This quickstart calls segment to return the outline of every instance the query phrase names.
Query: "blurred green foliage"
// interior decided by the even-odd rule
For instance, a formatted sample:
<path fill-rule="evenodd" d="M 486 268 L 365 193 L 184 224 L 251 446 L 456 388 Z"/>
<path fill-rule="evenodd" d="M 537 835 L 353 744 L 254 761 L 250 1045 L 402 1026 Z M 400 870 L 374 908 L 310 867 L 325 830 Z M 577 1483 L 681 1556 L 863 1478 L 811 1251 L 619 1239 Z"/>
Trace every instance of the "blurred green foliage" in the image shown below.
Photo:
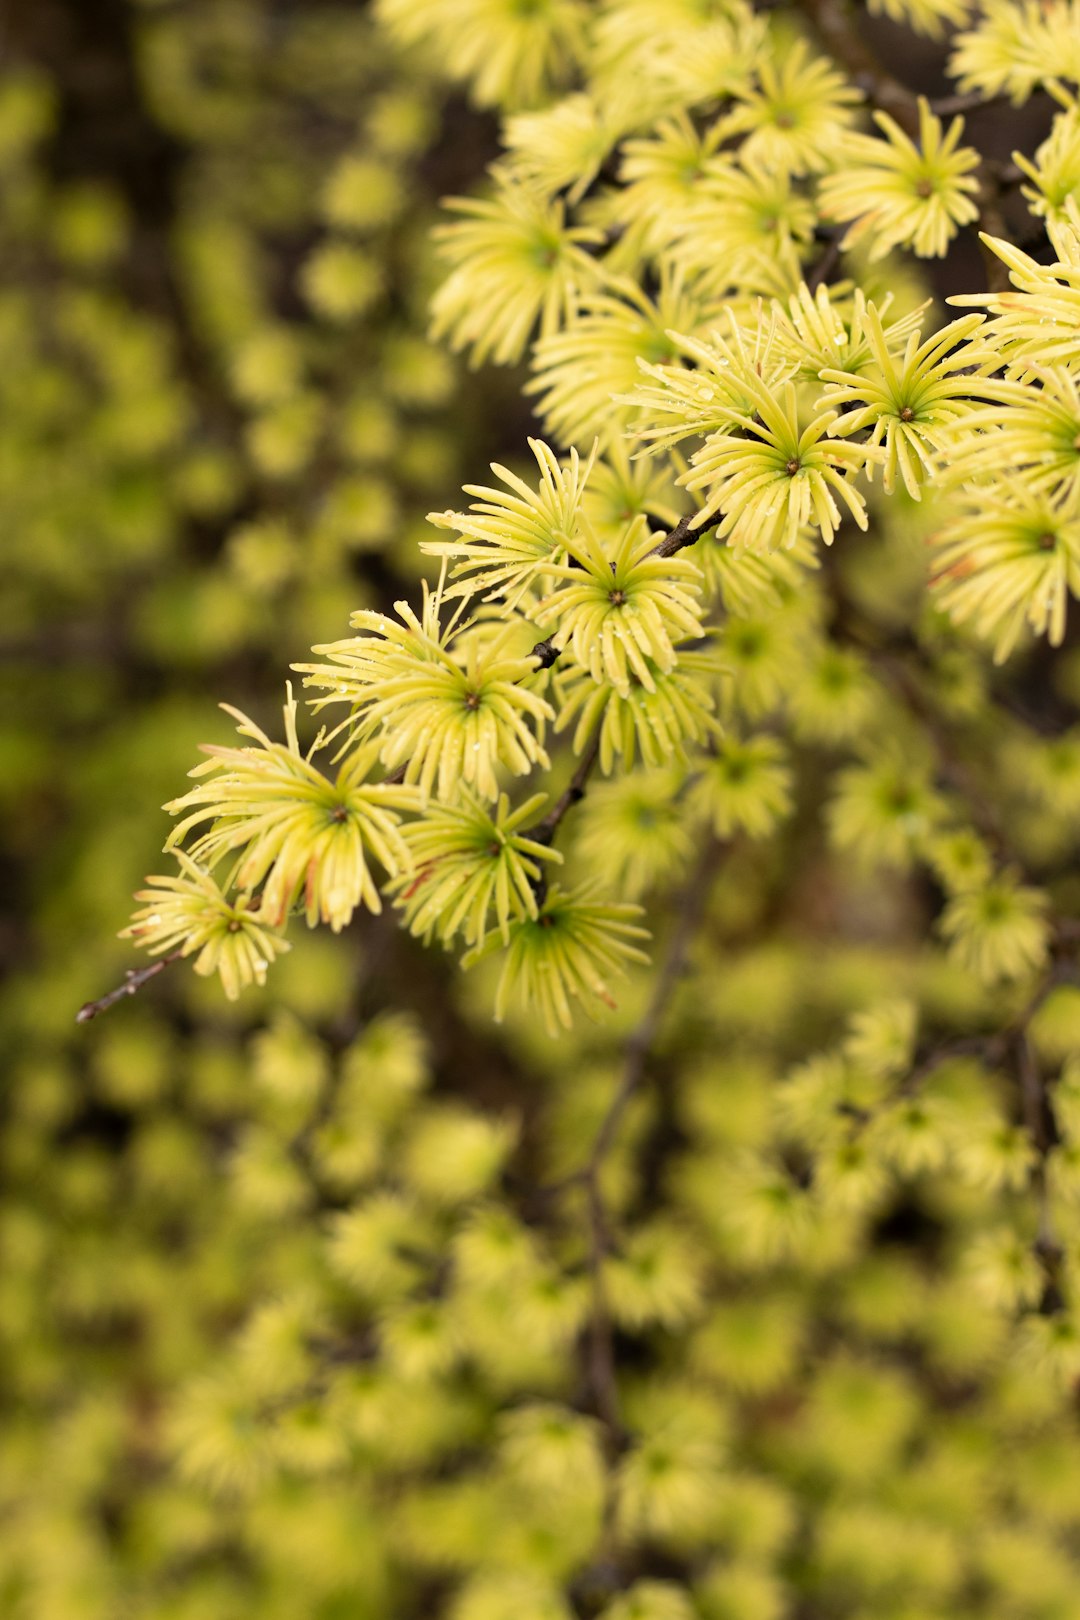
<path fill-rule="evenodd" d="M 809 574 L 804 556 L 748 579 L 711 540 L 698 547 L 724 602 L 725 733 L 682 807 L 676 764 L 590 788 L 568 854 L 569 875 L 650 900 L 661 933 L 699 900 L 698 936 L 653 1017 L 656 971 L 635 970 L 611 1017 L 553 1038 L 520 1007 L 491 1027 L 496 962 L 466 977 L 383 914 L 334 939 L 308 935 L 235 1005 L 181 967 L 82 1031 L 73 1011 L 130 965 L 115 933 L 167 830 L 163 813 L 202 741 L 232 740 L 211 706 L 223 696 L 272 726 L 283 669 L 362 610 L 418 594 L 424 514 L 500 454 L 526 473 L 520 375 L 470 377 L 427 337 L 437 196 L 473 187 L 494 150 L 493 125 L 446 91 L 445 71 L 520 120 L 573 63 L 591 9 L 577 0 L 386 0 L 380 29 L 363 7 L 312 0 L 46 0 L 10 21 L 0 99 L 1 808 L 5 891 L 0 1043 L 7 1056 L 0 1149 L 0 1613 L 15 1620 L 403 1620 L 436 1614 L 455 1620 L 1073 1620 L 1080 1612 L 1080 1334 L 1067 1284 L 1080 1261 L 1080 1000 L 1061 951 L 1044 981 L 1045 891 L 1059 920 L 1075 913 L 1080 768 L 1076 647 L 1024 649 L 1004 672 L 926 601 L 923 515 L 901 494 L 871 501 L 873 529 Z M 692 0 L 621 0 L 598 10 L 612 61 L 669 27 L 710 28 L 724 8 Z M 1053 1150 L 1036 1152 L 1017 1061 L 1053 1080 Z M 653 1086 L 634 1086 L 595 1178 L 582 1175 L 645 1033 Z M 900 19 L 938 27 L 950 6 L 897 4 Z M 900 306 L 916 302 L 911 266 L 889 261 Z M 705 827 L 720 841 L 719 874 L 698 862 Z M 1050 1207 L 1060 1256 L 1039 1240 Z"/>

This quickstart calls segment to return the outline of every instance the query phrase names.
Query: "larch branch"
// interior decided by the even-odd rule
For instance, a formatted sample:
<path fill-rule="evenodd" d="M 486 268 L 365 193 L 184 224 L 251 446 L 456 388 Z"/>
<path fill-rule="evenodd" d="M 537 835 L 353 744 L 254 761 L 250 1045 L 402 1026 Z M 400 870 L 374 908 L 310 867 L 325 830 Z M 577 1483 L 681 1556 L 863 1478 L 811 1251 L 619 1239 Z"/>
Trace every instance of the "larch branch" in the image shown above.
<path fill-rule="evenodd" d="M 133 996 L 147 983 L 183 956 L 183 949 L 179 948 L 140 969 L 127 971 L 122 984 L 102 997 L 84 1004 L 76 1015 L 76 1023 L 86 1023 L 107 1010 L 126 997 Z"/>

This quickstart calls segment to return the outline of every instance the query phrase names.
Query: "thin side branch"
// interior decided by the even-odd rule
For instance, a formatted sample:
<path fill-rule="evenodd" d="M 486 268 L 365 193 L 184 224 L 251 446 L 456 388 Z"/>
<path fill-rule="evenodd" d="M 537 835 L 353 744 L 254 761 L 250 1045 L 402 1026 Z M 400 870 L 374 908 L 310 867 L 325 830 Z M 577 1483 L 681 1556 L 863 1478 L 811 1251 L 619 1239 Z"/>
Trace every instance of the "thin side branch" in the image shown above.
<path fill-rule="evenodd" d="M 1000 199 L 1003 188 L 1000 177 L 987 162 L 983 162 L 978 171 L 979 190 L 974 196 L 978 211 L 979 247 L 986 275 L 988 291 L 997 293 L 1010 290 L 1011 284 L 1008 267 L 993 251 L 983 239 L 984 235 L 1011 242 L 1011 235 L 1001 210 Z"/>
<path fill-rule="evenodd" d="M 690 514 L 681 518 L 674 528 L 659 542 L 654 546 L 649 554 L 661 557 L 669 557 L 696 543 L 711 524 L 698 528 L 692 527 L 697 514 Z"/>
<path fill-rule="evenodd" d="M 615 1369 L 613 1333 L 603 1277 L 603 1264 L 613 1242 L 601 1185 L 601 1173 L 605 1161 L 615 1143 L 627 1108 L 646 1080 L 649 1057 L 668 1009 L 676 986 L 685 969 L 689 950 L 702 920 L 720 855 L 720 845 L 710 839 L 690 874 L 677 904 L 677 917 L 644 1015 L 626 1043 L 624 1071 L 598 1128 L 584 1166 L 549 1188 L 548 1192 L 579 1186 L 585 1191 L 588 1223 L 588 1257 L 591 1297 L 588 1361 L 588 1379 L 596 1411 L 608 1430 L 610 1451 L 617 1452 L 622 1435 Z"/>
<path fill-rule="evenodd" d="M 624 1443 L 615 1361 L 614 1332 L 604 1281 L 604 1262 L 614 1243 L 601 1183 L 602 1166 L 614 1144 L 627 1107 L 646 1079 L 649 1056 L 669 1007 L 675 987 L 685 968 L 689 950 L 702 919 L 720 854 L 720 845 L 709 839 L 680 896 L 676 919 L 646 1012 L 625 1045 L 626 1059 L 621 1080 L 601 1121 L 584 1166 L 560 1183 L 559 1187 L 579 1186 L 584 1190 L 588 1228 L 588 1266 L 591 1298 L 586 1363 L 587 1380 L 595 1410 L 604 1427 L 608 1471 L 601 1541 L 605 1557 L 614 1558 L 618 1502 L 615 1465 Z"/>
<path fill-rule="evenodd" d="M 677 903 L 677 919 L 658 973 L 651 999 L 642 1019 L 626 1043 L 626 1062 L 621 1081 L 602 1120 L 593 1142 L 589 1157 L 581 1173 L 582 1179 L 593 1180 L 598 1176 L 604 1160 L 614 1143 L 625 1109 L 644 1081 L 648 1058 L 668 1009 L 672 994 L 684 970 L 689 949 L 701 921 L 719 858 L 720 846 L 710 838 L 691 872 Z"/>
<path fill-rule="evenodd" d="M 931 98 L 929 102 L 931 111 L 937 116 L 943 118 L 979 111 L 1008 103 L 1010 97 L 1003 91 L 991 96 L 986 96 L 976 91 L 964 93 L 957 93 L 937 98 Z"/>
<path fill-rule="evenodd" d="M 1033 1249 L 1043 1273 L 1043 1290 L 1038 1310 L 1045 1315 L 1056 1314 L 1063 1306 L 1059 1277 L 1062 1249 L 1054 1231 L 1046 1172 L 1046 1162 L 1054 1141 L 1054 1127 L 1043 1076 L 1028 1032 L 1025 1028 L 1017 1039 L 1017 1066 L 1025 1125 L 1035 1149 L 1036 1157 L 1031 1174 L 1031 1188 L 1037 1202 L 1038 1222 Z"/>
<path fill-rule="evenodd" d="M 182 958 L 183 952 L 181 947 L 142 968 L 125 972 L 125 982 L 99 999 L 85 1003 L 76 1014 L 76 1023 L 86 1023 L 107 1010 L 124 998 L 135 995 L 143 986 L 169 966 Z"/>
<path fill-rule="evenodd" d="M 585 795 L 585 785 L 598 760 L 600 748 L 600 727 L 598 726 L 591 737 L 566 788 L 544 818 L 528 831 L 528 837 L 540 843 L 551 844 L 560 825 L 570 808 L 581 801 Z"/>
<path fill-rule="evenodd" d="M 842 250 L 841 246 L 845 233 L 843 228 L 839 228 L 831 234 L 816 263 L 810 268 L 805 277 L 806 286 L 812 294 L 819 286 L 829 282 L 838 264 Z"/>
<path fill-rule="evenodd" d="M 845 70 L 852 81 L 878 109 L 889 113 L 907 133 L 914 135 L 918 129 L 917 99 L 914 92 L 886 70 L 861 35 L 855 6 L 848 0 L 799 0 L 799 6 L 826 49 Z"/>
<path fill-rule="evenodd" d="M 604 1260 L 612 1245 L 598 1177 L 590 1177 L 585 1182 L 588 1228 L 588 1265 L 591 1295 L 588 1340 L 587 1377 L 597 1415 L 605 1427 L 609 1466 L 615 1460 L 622 1443 L 622 1426 L 615 1363 L 613 1329 L 603 1275 Z M 614 1518 L 613 1505 L 609 1494 L 610 1507 L 605 1516 L 608 1521 Z"/>

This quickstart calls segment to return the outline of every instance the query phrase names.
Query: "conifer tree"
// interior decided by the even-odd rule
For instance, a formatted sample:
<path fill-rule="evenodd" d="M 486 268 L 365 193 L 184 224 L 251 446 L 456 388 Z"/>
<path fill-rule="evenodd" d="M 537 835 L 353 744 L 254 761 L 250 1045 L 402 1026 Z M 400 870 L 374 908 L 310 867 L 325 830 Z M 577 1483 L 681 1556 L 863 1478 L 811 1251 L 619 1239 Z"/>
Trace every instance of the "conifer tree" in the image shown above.
<path fill-rule="evenodd" d="M 1080 1376 L 1080 900 L 1073 868 L 1080 827 L 1074 596 L 1080 594 L 1080 14 L 1074 0 L 884 0 L 883 38 L 944 38 L 951 93 L 928 99 L 873 54 L 874 27 L 841 0 L 763 7 L 729 0 L 377 0 L 377 35 L 411 73 L 446 81 L 498 119 L 500 155 L 435 226 L 430 335 L 475 368 L 513 367 L 539 424 L 518 454 L 408 540 L 429 571 L 391 610 L 364 601 L 291 666 L 279 730 L 228 706 L 238 739 L 211 745 L 169 804 L 168 865 L 148 879 L 125 935 L 152 956 L 82 1021 L 185 958 L 233 999 L 266 984 L 306 928 L 401 930 L 466 969 L 455 1007 L 468 1036 L 502 1022 L 513 1077 L 495 1104 L 439 1080 L 423 1018 L 389 1005 L 334 1047 L 281 1009 L 223 1089 L 255 1095 L 230 1144 L 227 1186 L 175 1155 L 223 1218 L 229 1253 L 193 1241 L 192 1277 L 228 1324 L 168 1389 L 168 1486 L 134 1539 L 146 1615 L 296 1611 L 287 1559 L 304 1569 L 319 1617 L 445 1614 L 452 1620 L 771 1620 L 782 1615 L 1065 1619 L 1076 1611 Z M 327 239 L 301 270 L 302 295 L 330 329 L 360 317 L 383 272 L 354 238 L 408 208 L 398 183 L 356 152 L 343 156 L 324 191 Z M 287 331 L 259 328 L 239 347 L 236 390 L 252 407 L 251 450 L 275 479 L 309 460 L 333 403 L 296 381 L 304 362 Z M 1029 149 L 993 156 L 1006 106 L 1043 120 Z M 169 1181 L 169 1140 L 143 1148 L 143 1197 Z M 370 493 L 337 489 L 339 522 L 363 522 Z M 253 568 L 275 566 L 267 529 L 249 543 Z M 206 1582 L 165 1575 L 190 1558 L 208 1563 Z"/>

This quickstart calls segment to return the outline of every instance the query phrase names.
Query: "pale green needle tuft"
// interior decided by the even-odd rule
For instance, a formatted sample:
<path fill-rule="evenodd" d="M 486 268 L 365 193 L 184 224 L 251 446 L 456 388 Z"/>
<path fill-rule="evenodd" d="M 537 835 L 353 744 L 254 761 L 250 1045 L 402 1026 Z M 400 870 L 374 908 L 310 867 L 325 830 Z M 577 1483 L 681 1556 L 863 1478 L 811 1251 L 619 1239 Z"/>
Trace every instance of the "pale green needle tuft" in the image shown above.
<path fill-rule="evenodd" d="M 506 120 L 503 136 L 514 173 L 549 196 L 565 190 L 567 203 L 573 206 L 581 200 L 620 137 L 634 127 L 641 115 L 632 86 L 614 88 L 602 101 L 586 93 L 573 94 L 540 111 L 516 114 Z"/>
<path fill-rule="evenodd" d="M 585 244 L 597 244 L 601 234 L 591 227 L 566 225 L 564 203 L 552 200 L 502 170 L 498 172 L 494 198 L 454 198 L 445 205 L 463 217 L 434 230 L 440 254 L 452 268 L 432 302 L 432 330 L 434 337 L 447 337 L 453 350 L 469 349 L 471 364 L 508 364 L 520 359 L 538 324 L 541 337 L 553 333 L 572 315 L 579 294 L 595 286 L 598 273 L 594 260 L 584 251 Z"/>
<path fill-rule="evenodd" d="M 565 443 L 586 443 L 596 436 L 605 445 L 621 433 L 637 413 L 636 405 L 616 396 L 628 396 L 640 380 L 639 362 L 654 364 L 677 362 L 680 350 L 671 330 L 695 334 L 720 314 L 717 300 L 704 298 L 675 275 L 663 274 L 657 296 L 651 297 L 628 281 L 617 281 L 610 292 L 584 295 L 577 315 L 566 328 L 535 345 L 534 375 L 525 392 L 538 395 L 536 408 L 549 432 Z"/>
<path fill-rule="evenodd" d="M 771 311 L 778 357 L 793 368 L 799 381 L 819 381 L 823 371 L 829 368 L 861 375 L 874 364 L 874 352 L 867 324 L 867 300 L 863 290 L 819 284 L 812 293 L 803 281 L 785 304 L 774 302 Z M 923 306 L 887 325 L 883 321 L 894 297 L 887 293 L 876 309 L 884 336 L 884 347 L 891 356 L 901 352 L 910 332 L 919 330 Z"/>
<path fill-rule="evenodd" d="M 627 963 L 646 963 L 649 959 L 635 942 L 649 938 L 648 931 L 635 922 L 642 909 L 634 904 L 606 902 L 596 899 L 593 885 L 566 891 L 553 884 L 536 916 L 514 919 L 497 992 L 495 1017 L 501 1021 L 511 1000 L 538 1011 L 550 1035 L 571 1026 L 575 1007 L 595 1017 L 599 1006 L 611 1009 L 615 1004 L 608 981 L 611 976 L 625 974 Z M 502 945 L 501 933 L 496 931 L 462 960 L 468 968 Z"/>
<path fill-rule="evenodd" d="M 183 957 L 198 952 L 194 967 L 199 975 L 219 974 L 225 994 L 234 1001 L 243 987 L 264 983 L 267 969 L 274 957 L 290 948 L 282 936 L 257 910 L 249 910 L 242 901 L 230 902 L 211 876 L 182 851 L 174 852 L 181 869 L 180 875 L 148 877 L 149 888 L 135 893 L 135 899 L 145 903 L 119 937 L 132 939 L 154 955 L 180 950 Z"/>
<path fill-rule="evenodd" d="M 726 131 L 745 135 L 740 150 L 740 158 L 799 177 L 829 167 L 840 139 L 852 121 L 852 108 L 862 101 L 861 93 L 848 84 L 827 58 L 811 56 L 804 40 L 796 39 L 787 50 L 777 49 L 774 56 L 762 55 L 753 87 L 735 90 L 735 105 L 724 121 Z"/>
<path fill-rule="evenodd" d="M 654 525 L 669 529 L 674 528 L 683 512 L 678 496 L 662 463 L 653 459 L 644 459 L 633 455 L 631 442 L 620 436 L 613 439 L 602 456 L 597 457 L 581 507 L 593 529 L 605 539 L 616 540 L 628 522 L 639 516 L 650 518 Z"/>
<path fill-rule="evenodd" d="M 686 774 L 680 766 L 654 771 L 637 771 L 615 781 L 591 786 L 584 806 L 577 849 L 589 868 L 634 900 L 659 884 L 669 882 L 681 871 L 694 852 L 694 839 L 685 814 L 681 791 Z"/>
<path fill-rule="evenodd" d="M 947 481 L 951 487 L 983 478 L 996 478 L 1006 469 L 1011 476 L 1020 476 L 1031 491 L 1080 492 L 1080 377 L 1063 365 L 1044 366 L 1031 363 L 1026 366 L 1027 382 L 987 379 L 980 384 L 980 391 L 1001 403 L 968 413 L 943 431 L 943 441 L 949 452 Z"/>
<path fill-rule="evenodd" d="M 560 651 L 565 649 L 597 682 L 606 681 L 625 698 L 634 679 L 648 690 L 654 687 L 653 669 L 668 674 L 676 664 L 676 643 L 702 637 L 701 609 L 695 598 L 700 592 L 701 571 L 688 558 L 656 556 L 654 538 L 643 518 L 627 524 L 618 543 L 607 546 L 584 525 L 580 538 L 567 546 L 569 562 L 550 571 L 558 585 L 530 611 L 533 618 Z"/>
<path fill-rule="evenodd" d="M 1068 218 L 1068 203 L 1080 200 L 1080 108 L 1074 98 L 1058 90 L 1064 109 L 1055 116 L 1049 136 L 1035 151 L 1033 161 L 1020 151 L 1012 153 L 1014 163 L 1028 176 L 1033 184 L 1021 188 L 1033 214 L 1060 223 Z"/>
<path fill-rule="evenodd" d="M 861 528 L 867 526 L 865 503 L 851 476 L 885 455 L 878 447 L 829 437 L 837 413 L 828 410 L 803 423 L 799 391 L 790 377 L 794 367 L 780 352 L 777 316 L 756 325 L 752 339 L 732 321 L 730 341 L 714 331 L 707 342 L 679 334 L 680 347 L 698 367 L 642 366 L 659 386 L 643 384 L 631 398 L 655 419 L 673 418 L 670 425 L 642 427 L 638 432 L 654 452 L 694 436 L 707 436 L 676 482 L 705 495 L 694 528 L 720 514 L 717 536 L 760 551 L 795 546 L 801 531 L 813 524 L 828 545 L 842 519 L 837 494 Z"/>
<path fill-rule="evenodd" d="M 689 278 L 697 278 L 704 289 L 719 296 L 738 283 L 745 271 L 752 285 L 755 268 L 770 263 L 782 285 L 771 290 L 789 292 L 798 284 L 798 255 L 812 241 L 816 210 L 793 176 L 763 159 L 740 155 L 739 163 L 727 162 L 712 165 L 697 187 L 697 201 L 688 209 L 684 224 L 673 225 L 669 232 L 671 261 Z"/>
<path fill-rule="evenodd" d="M 1080 484 L 1059 495 L 1033 489 L 1014 479 L 1001 479 L 978 491 L 932 536 L 935 549 L 933 581 L 941 607 L 960 623 L 971 622 L 979 635 L 993 639 L 995 662 L 1008 658 L 1025 624 L 1037 635 L 1046 635 L 1055 647 L 1064 639 L 1069 597 L 1080 595 Z"/>
<path fill-rule="evenodd" d="M 1016 106 L 1027 100 L 1038 86 L 1065 79 L 1075 83 L 1080 81 L 1080 5 L 1074 0 L 981 0 L 981 15 L 975 27 L 957 36 L 947 70 L 961 92 L 976 91 L 989 98 L 1005 92 Z"/>
<path fill-rule="evenodd" d="M 870 262 L 883 257 L 894 247 L 908 247 L 919 257 L 942 257 L 958 227 L 975 219 L 978 211 L 972 197 L 978 186 L 972 172 L 980 162 L 975 149 L 958 146 L 964 119 L 956 117 L 945 134 L 924 97 L 919 99 L 919 147 L 886 112 L 876 111 L 873 116 L 886 138 L 882 140 L 859 134 L 846 135 L 836 157 L 837 169 L 820 183 L 820 205 L 824 218 L 852 222 L 843 241 L 845 249 L 865 238 L 870 242 Z"/>
<path fill-rule="evenodd" d="M 377 739 L 378 755 L 389 772 L 401 770 L 405 784 L 417 785 L 425 802 L 435 792 L 448 803 L 462 784 L 473 787 L 484 799 L 495 800 L 499 793 L 497 770 L 500 764 L 518 776 L 550 763 L 542 742 L 545 725 L 555 714 L 529 683 L 537 678 L 536 660 L 512 655 L 509 645 L 521 640 L 516 622 L 458 630 L 461 604 L 444 627 L 441 622 L 442 591 L 430 592 L 425 584 L 421 617 L 405 602 L 395 604 L 400 623 L 378 612 L 360 611 L 350 621 L 365 634 L 312 649 L 330 661 L 296 666 L 306 675 L 305 685 L 325 689 L 329 695 L 315 700 L 315 708 L 341 701 L 350 705 L 350 716 L 341 726 L 353 740 Z"/>
<path fill-rule="evenodd" d="M 1027 378 L 1032 364 L 1073 365 L 1080 359 L 1080 210 L 1076 200 L 1068 198 L 1061 219 L 1048 221 L 1047 231 L 1057 256 L 1053 263 L 1042 265 L 1011 243 L 985 234 L 982 239 L 1007 266 L 1015 291 L 956 295 L 948 300 L 957 306 L 985 307 L 990 314 L 985 333 L 1007 363 L 1007 377 Z"/>
<path fill-rule="evenodd" d="M 369 862 L 372 855 L 391 876 L 410 862 L 398 828 L 401 811 L 414 808 L 416 795 L 410 788 L 366 780 L 378 761 L 379 745 L 368 743 L 350 752 L 332 782 L 300 750 L 296 729 L 296 704 L 290 689 L 285 711 L 286 744 L 275 743 L 240 712 L 224 705 L 237 720 L 240 735 L 252 738 L 257 746 L 241 748 L 204 747 L 209 759 L 189 774 L 205 779 L 165 808 L 184 817 L 170 835 L 166 848 L 176 848 L 195 828 L 210 823 L 189 847 L 192 857 L 209 865 L 236 853 L 227 883 L 249 894 L 260 888 L 262 913 L 280 927 L 295 904 L 302 904 L 309 926 L 326 921 L 336 933 L 347 925 L 358 905 L 379 913 L 382 905 Z"/>
<path fill-rule="evenodd" d="M 820 566 L 820 557 L 809 530 L 787 551 L 763 553 L 752 552 L 706 536 L 695 544 L 695 559 L 702 568 L 710 598 L 717 596 L 728 615 L 743 618 L 759 611 L 778 608 L 789 592 L 796 591 L 805 584 L 805 575 Z"/>
<path fill-rule="evenodd" d="M 870 761 L 846 767 L 837 777 L 838 792 L 827 811 L 832 842 L 842 851 L 850 853 L 868 866 L 886 866 L 908 869 L 925 842 L 937 831 L 947 816 L 947 805 L 942 795 L 933 787 L 927 762 L 904 759 L 897 750 L 891 749 Z"/>
<path fill-rule="evenodd" d="M 653 768 L 688 759 L 692 745 L 700 745 L 719 732 L 714 691 L 719 662 L 713 652 L 692 650 L 680 652 L 677 664 L 667 671 L 651 666 L 647 685 L 632 678 L 624 695 L 607 683 L 595 681 L 587 671 L 579 668 L 557 673 L 556 686 L 559 702 L 557 733 L 575 725 L 571 746 L 580 754 L 599 727 L 599 763 L 604 774 L 611 775 L 618 759 L 623 769 L 630 769 L 638 758 Z"/>
<path fill-rule="evenodd" d="M 830 437 L 838 413 L 824 410 L 806 422 L 802 414 L 796 385 L 789 381 L 772 390 L 758 379 L 748 385 L 755 397 L 755 414 L 737 417 L 733 431 L 712 434 L 692 456 L 690 468 L 677 481 L 694 492 L 703 492 L 705 502 L 695 520 L 696 527 L 719 514 L 718 536 L 728 538 L 733 545 L 762 550 L 795 546 L 801 531 L 811 524 L 830 545 L 843 517 L 836 495 L 861 529 L 868 526 L 864 497 L 850 479 L 885 455 L 877 446 Z"/>
<path fill-rule="evenodd" d="M 765 734 L 743 738 L 727 734 L 707 757 L 692 784 L 688 802 L 692 815 L 710 823 L 717 838 L 729 838 L 741 830 L 754 840 L 768 836 L 792 809 L 792 775 L 786 750 L 776 738 Z"/>
<path fill-rule="evenodd" d="M 751 331 L 743 328 L 728 310 L 728 337 L 713 329 L 705 338 L 673 331 L 670 337 L 678 358 L 675 363 L 660 364 L 639 360 L 639 370 L 652 380 L 642 383 L 624 400 L 616 401 L 639 407 L 643 420 L 634 432 L 653 452 L 675 447 L 685 439 L 735 429 L 756 411 L 763 386 L 770 393 L 790 377 L 796 368 L 780 350 L 776 321 L 758 322 Z"/>
<path fill-rule="evenodd" d="M 456 0 L 376 0 L 380 23 L 405 44 L 425 43 L 446 74 L 469 85 L 472 98 L 480 106 L 511 107 L 532 106 L 549 100 L 555 85 L 567 77 L 584 52 L 588 7 L 578 0 Z"/>
<path fill-rule="evenodd" d="M 954 957 L 988 984 L 1024 977 L 1038 970 L 1045 961 L 1049 939 L 1046 896 L 1034 888 L 1020 884 L 1013 874 L 1001 874 L 979 890 L 967 890 L 951 899 L 941 919 L 941 930 Z"/>
<path fill-rule="evenodd" d="M 948 30 L 962 26 L 969 18 L 972 7 L 971 0 L 868 0 L 867 8 L 871 15 L 884 15 L 896 24 L 909 27 L 914 31 L 937 40 Z"/>
<path fill-rule="evenodd" d="M 468 945 L 477 945 L 489 927 L 496 927 L 507 944 L 512 918 L 537 915 L 537 893 L 542 881 L 543 863 L 562 862 L 562 854 L 527 834 L 547 796 L 534 795 L 512 812 L 505 793 L 491 810 L 466 789 L 459 804 L 430 805 L 421 818 L 408 824 L 403 835 L 413 862 L 411 870 L 400 875 L 390 887 L 412 933 L 429 938 L 434 935 L 446 947 L 460 931 Z"/>
<path fill-rule="evenodd" d="M 876 369 L 864 374 L 826 367 L 820 374 L 827 387 L 820 403 L 827 408 L 846 407 L 831 428 L 838 435 L 870 433 L 863 442 L 884 447 L 883 482 L 887 494 L 893 492 L 898 474 L 912 500 L 921 499 L 921 486 L 935 471 L 935 454 L 945 442 L 941 429 L 960 423 L 987 394 L 979 382 L 983 372 L 1000 364 L 998 355 L 971 340 L 983 322 L 979 316 L 960 317 L 919 345 L 920 330 L 909 331 L 903 355 L 893 358 L 878 311 L 872 303 L 867 306 L 866 332 Z M 873 476 L 873 462 L 867 465 L 867 477 Z"/>
<path fill-rule="evenodd" d="M 695 105 L 714 106 L 746 85 L 762 55 L 767 35 L 767 22 L 742 0 L 698 0 L 697 13 L 684 29 L 674 28 L 665 49 L 648 51 L 640 65 L 646 74 L 655 73 L 659 84 L 668 88 L 669 102 L 676 99 Z M 669 28 L 674 20 L 671 8 L 665 8 L 665 22 Z"/>
<path fill-rule="evenodd" d="M 672 231 L 692 218 L 698 198 L 698 188 L 705 175 L 722 169 L 725 161 L 717 155 L 724 138 L 724 122 L 718 119 L 700 131 L 685 111 L 660 119 L 649 133 L 622 142 L 618 189 L 602 200 L 601 218 L 621 233 L 622 240 L 616 242 L 609 262 L 614 270 L 629 266 L 666 248 Z"/>
<path fill-rule="evenodd" d="M 464 493 L 478 497 L 467 512 L 430 513 L 427 520 L 437 528 L 456 531 L 458 541 L 425 541 L 421 547 L 426 553 L 452 559 L 454 580 L 464 578 L 465 583 L 449 585 L 447 597 L 477 590 L 503 597 L 512 608 L 538 575 L 564 560 L 567 546 L 579 533 L 581 504 L 592 469 L 595 452 L 583 464 L 573 448 L 565 465 L 542 440 L 529 439 L 528 444 L 538 464 L 541 479 L 535 489 L 508 469 L 493 463 L 491 471 L 507 486 L 505 490 L 466 484 Z"/>

